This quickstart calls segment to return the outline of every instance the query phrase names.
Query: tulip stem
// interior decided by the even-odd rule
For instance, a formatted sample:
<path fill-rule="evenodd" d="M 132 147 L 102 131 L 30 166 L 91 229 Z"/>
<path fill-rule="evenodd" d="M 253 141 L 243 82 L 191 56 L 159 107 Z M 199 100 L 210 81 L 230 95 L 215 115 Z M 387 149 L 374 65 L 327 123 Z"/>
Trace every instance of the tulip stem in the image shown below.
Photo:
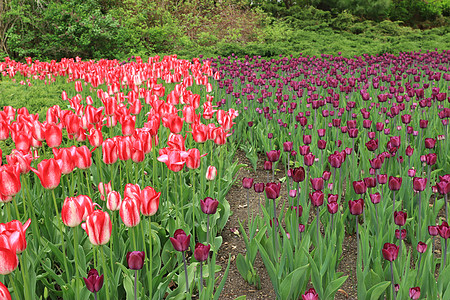
<path fill-rule="evenodd" d="M 69 270 L 67 264 L 67 259 L 66 255 L 63 231 L 62 227 L 62 222 L 60 222 L 60 216 L 59 211 L 57 205 L 55 193 L 54 189 L 52 189 L 52 195 L 54 203 L 58 226 L 60 233 L 61 236 L 62 252 L 64 259 L 64 264 L 66 276 L 67 283 L 68 282 Z"/>
<path fill-rule="evenodd" d="M 445 210 L 445 219 L 448 223 L 448 194 L 445 194 L 444 196 L 445 202 L 444 200 Z"/>
<path fill-rule="evenodd" d="M 78 300 L 79 298 L 78 281 L 79 277 L 78 266 L 78 243 L 79 245 L 78 238 L 78 227 L 77 225 L 74 229 L 74 252 L 75 270 L 75 275 L 76 273 L 75 280 L 75 291 L 76 299 Z"/>
<path fill-rule="evenodd" d="M 273 199 L 274 218 L 273 220 L 274 232 L 274 240 L 275 248 L 276 258 L 278 258 L 278 241 L 277 236 L 278 238 L 277 222 L 276 205 L 276 199 Z"/>
<path fill-rule="evenodd" d="M 94 292 L 94 299 L 97 300 L 97 292 Z"/>
<path fill-rule="evenodd" d="M 85 171 L 86 184 L 87 192 L 89 197 L 92 198 L 91 194 L 90 179 L 89 181 L 90 177 L 90 175 L 89 177 L 87 171 Z"/>
<path fill-rule="evenodd" d="M 104 275 L 104 281 L 105 285 L 106 295 L 107 300 L 111 299 L 110 298 L 109 291 L 109 284 L 108 282 L 109 278 L 107 270 L 106 260 L 104 254 L 103 246 L 100 246 L 100 248 L 102 259 Z"/>
<path fill-rule="evenodd" d="M 200 262 L 200 293 L 202 292 L 203 284 L 203 267 L 202 269 L 203 262 Z M 200 298 L 200 295 L 199 296 Z"/>
<path fill-rule="evenodd" d="M 12 285 L 13 291 L 15 295 L 15 299 L 18 299 L 17 291 L 18 291 L 16 287 L 16 286 L 13 273 L 12 274 L 11 272 L 9 277 L 11 285 Z"/>
<path fill-rule="evenodd" d="M 210 216 L 211 215 L 207 214 L 207 244 L 209 244 L 210 238 L 209 228 L 210 226 Z"/>
<path fill-rule="evenodd" d="M 394 262 L 390 261 L 391 278 L 392 285 L 392 289 L 393 299 L 395 300 L 396 298 L 395 289 L 394 280 L 393 267 L 393 263 Z"/>
<path fill-rule="evenodd" d="M 317 248 L 319 251 L 319 259 L 320 257 L 320 248 L 319 244 L 320 246 L 319 235 L 319 225 L 320 227 L 319 219 L 319 215 L 320 211 L 319 210 L 319 206 L 317 206 L 316 211 L 317 211 L 316 218 L 316 232 L 317 244 Z"/>
<path fill-rule="evenodd" d="M 419 190 L 419 210 L 418 215 L 419 213 L 418 231 L 418 239 L 420 242 L 421 238 L 421 210 L 422 206 L 421 199 L 421 193 Z"/>
<path fill-rule="evenodd" d="M 31 221 L 33 236 L 34 234 L 34 241 L 36 242 L 40 240 L 40 236 L 38 227 L 37 226 L 38 223 L 37 222 L 33 204 L 31 200 L 31 198 L 30 191 L 28 187 L 27 179 L 24 175 L 22 178 L 23 179 L 22 181 L 24 185 L 24 189 L 25 189 L 27 193 L 27 197 L 26 197 L 29 203 L 28 204 L 29 208 L 31 211 L 31 215 L 32 223 Z M 24 199 L 25 202 L 25 195 L 23 195 Z"/>
<path fill-rule="evenodd" d="M 186 293 L 189 293 L 189 283 L 188 278 L 187 265 L 185 257 L 185 255 L 184 251 L 182 251 L 182 255 L 184 266 L 185 273 L 186 287 Z"/>
<path fill-rule="evenodd" d="M 153 239 L 151 223 L 151 217 L 150 215 L 148 220 L 149 228 L 149 252 L 148 259 L 149 257 L 148 271 L 149 292 L 149 296 L 151 300 L 153 296 L 152 289 L 152 269 L 153 271 L 152 264 L 152 258 L 153 260 L 152 249 Z"/>
<path fill-rule="evenodd" d="M 447 238 L 445 238 L 444 241 L 445 245 L 444 250 L 444 258 L 442 267 L 442 271 L 445 268 L 446 264 L 447 248 Z"/>
<path fill-rule="evenodd" d="M 395 212 L 395 189 L 393 192 L 393 216 Z"/>
<path fill-rule="evenodd" d="M 359 228 L 358 215 L 356 215 L 356 225 L 355 223 L 356 227 L 356 231 L 357 247 L 357 263 L 359 260 L 359 255 L 360 257 L 359 252 L 360 252 L 359 249 Z"/>
<path fill-rule="evenodd" d="M 27 273 L 26 264 L 25 266 L 23 256 L 26 254 L 24 253 L 21 255 L 19 255 L 20 263 L 21 267 L 21 271 L 23 279 L 24 284 L 25 299 L 32 299 L 31 295 L 30 295 L 28 278 Z"/>
<path fill-rule="evenodd" d="M 16 214 L 16 218 L 17 220 L 20 219 L 20 216 L 17 203 L 16 200 L 16 196 L 15 198 L 14 196 L 12 201 L 14 204 Z"/>
<path fill-rule="evenodd" d="M 192 184 L 192 193 L 193 191 L 192 198 L 192 235 L 194 243 L 195 244 L 195 207 L 196 209 L 195 200 L 195 185 L 196 179 L 195 172 L 194 170 L 192 171 L 193 175 L 191 176 Z"/>
<path fill-rule="evenodd" d="M 420 271 L 420 267 L 421 261 L 422 253 L 419 254 L 418 269 L 417 267 L 416 281 L 416 283 L 419 276 Z"/>
<path fill-rule="evenodd" d="M 134 296 L 135 300 L 137 300 L 137 270 L 135 270 L 134 283 Z"/>

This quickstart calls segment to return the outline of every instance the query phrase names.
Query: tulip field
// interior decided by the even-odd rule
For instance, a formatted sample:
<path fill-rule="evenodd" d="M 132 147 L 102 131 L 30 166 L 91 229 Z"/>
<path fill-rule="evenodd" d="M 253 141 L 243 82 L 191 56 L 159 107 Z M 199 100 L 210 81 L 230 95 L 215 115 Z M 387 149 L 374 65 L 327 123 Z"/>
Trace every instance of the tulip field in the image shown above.
<path fill-rule="evenodd" d="M 250 289 L 261 288 L 261 270 L 254 265 L 257 260 L 262 261 L 276 299 L 333 299 L 351 274 L 338 271 L 343 255 L 343 242 L 355 236 L 357 299 L 450 299 L 448 196 L 450 192 L 450 149 L 448 124 L 450 117 L 450 50 L 348 57 L 330 55 L 265 58 L 236 56 L 182 60 L 176 56 L 132 57 L 128 61 L 67 59 L 42 63 L 31 58 L 19 63 L 6 57 L 0 61 L 0 89 L 14 88 L 29 93 L 58 88 L 55 102 L 39 115 L 25 100 L 19 106 L 5 105 L 0 112 L 0 202 L 0 299 L 221 299 L 231 265 L 235 265 Z M 236 258 L 220 264 L 216 258 L 223 245 L 223 232 L 235 208 L 230 206 L 229 191 L 238 185 L 246 201 L 245 215 L 236 231 L 246 246 Z M 238 181 L 237 176 L 243 168 L 263 173 L 264 181 L 249 177 Z M 243 152 L 250 163 L 246 165 L 236 158 Z M 259 196 L 260 203 L 250 203 Z"/>

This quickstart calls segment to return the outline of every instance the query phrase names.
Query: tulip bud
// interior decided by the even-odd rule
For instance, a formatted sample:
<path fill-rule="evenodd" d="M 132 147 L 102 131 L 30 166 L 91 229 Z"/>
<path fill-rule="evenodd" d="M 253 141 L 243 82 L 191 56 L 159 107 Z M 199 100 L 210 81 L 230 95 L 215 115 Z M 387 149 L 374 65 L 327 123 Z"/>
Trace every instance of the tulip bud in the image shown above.
<path fill-rule="evenodd" d="M 86 278 L 83 277 L 84 280 L 87 288 L 90 292 L 95 293 L 96 293 L 102 288 L 104 279 L 104 275 L 99 276 L 98 271 L 95 269 L 91 269 L 88 274 L 88 277 Z"/>
<path fill-rule="evenodd" d="M 212 166 L 209 166 L 206 173 L 206 179 L 211 181 L 215 179 L 217 174 L 217 170 L 216 167 Z"/>
<path fill-rule="evenodd" d="M 194 257 L 198 262 L 201 262 L 206 261 L 209 255 L 211 245 L 206 245 L 199 243 L 195 244 Z"/>
<path fill-rule="evenodd" d="M 142 269 L 144 262 L 145 256 L 145 252 L 143 251 L 133 251 L 127 253 L 126 258 L 128 266 L 129 269 L 134 270 L 138 270 Z"/>
<path fill-rule="evenodd" d="M 170 240 L 173 246 L 176 251 L 183 252 L 187 250 L 188 249 L 191 235 L 189 235 L 187 236 L 183 229 L 177 229 L 174 234 L 174 237 L 170 237 Z"/>
<path fill-rule="evenodd" d="M 5 300 L 11 300 L 11 296 L 8 289 L 4 284 L 0 282 L 0 299 Z"/>

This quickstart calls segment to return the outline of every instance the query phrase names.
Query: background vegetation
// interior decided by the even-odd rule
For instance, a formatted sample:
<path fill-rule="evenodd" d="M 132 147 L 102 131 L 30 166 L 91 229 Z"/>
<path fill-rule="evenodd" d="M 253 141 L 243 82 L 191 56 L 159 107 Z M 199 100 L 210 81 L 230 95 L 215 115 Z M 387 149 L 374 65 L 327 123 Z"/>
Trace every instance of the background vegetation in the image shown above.
<path fill-rule="evenodd" d="M 359 55 L 363 53 L 374 55 L 386 52 L 395 53 L 402 51 L 450 48 L 450 0 L 305 0 L 301 1 L 287 0 L 108 0 L 68 0 L 64 1 L 18 0 L 0 0 L 0 54 L 22 60 L 27 57 L 43 60 L 59 59 L 63 57 L 102 58 L 113 58 L 124 59 L 133 55 L 146 56 L 154 54 L 177 54 L 182 57 L 190 58 L 200 55 L 259 55 L 266 57 L 303 53 L 308 55 L 333 54 L 340 52 L 345 56 Z"/>

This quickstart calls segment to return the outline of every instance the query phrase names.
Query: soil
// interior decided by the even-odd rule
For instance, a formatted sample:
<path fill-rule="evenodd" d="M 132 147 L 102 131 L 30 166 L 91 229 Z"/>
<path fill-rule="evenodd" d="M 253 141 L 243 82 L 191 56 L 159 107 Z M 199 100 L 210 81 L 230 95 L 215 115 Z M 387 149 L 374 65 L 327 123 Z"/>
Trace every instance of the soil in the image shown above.
<path fill-rule="evenodd" d="M 222 266 L 222 270 L 226 269 L 229 254 L 232 260 L 227 280 L 224 288 L 219 299 L 228 300 L 233 300 L 242 295 L 246 295 L 246 299 L 275 299 L 275 294 L 269 277 L 259 254 L 256 256 L 255 268 L 261 279 L 261 289 L 258 290 L 255 286 L 249 285 L 240 274 L 236 266 L 236 258 L 239 253 L 246 254 L 245 244 L 241 236 L 232 232 L 236 229 L 239 229 L 239 220 L 247 220 L 247 195 L 246 191 L 242 186 L 242 180 L 245 176 L 254 178 L 254 182 L 267 182 L 267 174 L 263 167 L 264 157 L 259 158 L 256 173 L 253 169 L 250 162 L 245 156 L 244 152 L 238 151 L 236 157 L 240 163 L 248 164 L 238 172 L 236 183 L 232 187 L 226 197 L 231 207 L 233 213 L 229 219 L 227 224 L 222 233 L 223 243 L 218 255 L 219 259 L 218 263 Z M 342 259 L 339 265 L 338 272 L 342 272 L 349 277 L 341 288 L 336 294 L 335 299 L 357 299 L 356 263 L 356 236 L 346 236 L 343 243 Z M 250 191 L 250 209 L 254 212 L 258 212 L 259 194 Z M 286 185 L 282 183 L 281 196 L 283 199 L 287 199 Z M 277 172 L 280 177 L 284 176 L 284 172 Z M 275 173 L 275 180 L 279 177 Z"/>

